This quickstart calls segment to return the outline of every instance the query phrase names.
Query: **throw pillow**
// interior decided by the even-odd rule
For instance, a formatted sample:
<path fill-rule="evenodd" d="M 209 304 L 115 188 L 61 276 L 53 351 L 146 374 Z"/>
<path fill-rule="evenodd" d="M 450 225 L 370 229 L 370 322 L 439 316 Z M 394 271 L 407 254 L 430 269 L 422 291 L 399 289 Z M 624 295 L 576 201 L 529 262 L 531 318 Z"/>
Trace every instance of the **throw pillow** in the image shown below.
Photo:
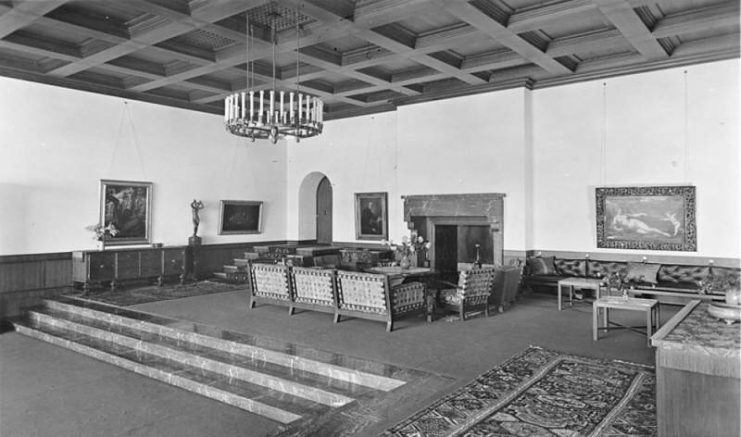
<path fill-rule="evenodd" d="M 530 265 L 530 271 L 532 275 L 556 275 L 558 274 L 555 267 L 554 262 L 555 257 L 551 256 L 552 257 L 534 257 L 529 259 L 528 261 Z"/>
<path fill-rule="evenodd" d="M 571 259 L 558 259 L 554 259 L 555 268 L 559 275 L 564 276 L 569 276 L 582 277 L 586 276 L 586 261 L 578 259 L 577 260 Z"/>
<path fill-rule="evenodd" d="M 651 284 L 657 284 L 657 275 L 660 264 L 642 263 L 628 263 L 626 278 L 625 279 L 629 281 L 639 282 Z"/>

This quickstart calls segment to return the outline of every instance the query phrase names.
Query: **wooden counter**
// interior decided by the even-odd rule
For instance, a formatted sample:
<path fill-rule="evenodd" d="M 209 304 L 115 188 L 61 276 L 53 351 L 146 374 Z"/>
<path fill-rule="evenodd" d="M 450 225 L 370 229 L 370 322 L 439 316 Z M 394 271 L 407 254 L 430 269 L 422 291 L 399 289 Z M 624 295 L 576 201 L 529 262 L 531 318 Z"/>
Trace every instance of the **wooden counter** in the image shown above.
<path fill-rule="evenodd" d="M 652 337 L 652 345 L 656 347 L 657 397 L 657 410 L 658 432 L 659 437 L 697 436 L 712 437 L 740 436 L 741 431 L 741 328 L 738 323 L 729 325 L 712 317 L 707 311 L 708 304 L 694 299 L 683 308 Z"/>

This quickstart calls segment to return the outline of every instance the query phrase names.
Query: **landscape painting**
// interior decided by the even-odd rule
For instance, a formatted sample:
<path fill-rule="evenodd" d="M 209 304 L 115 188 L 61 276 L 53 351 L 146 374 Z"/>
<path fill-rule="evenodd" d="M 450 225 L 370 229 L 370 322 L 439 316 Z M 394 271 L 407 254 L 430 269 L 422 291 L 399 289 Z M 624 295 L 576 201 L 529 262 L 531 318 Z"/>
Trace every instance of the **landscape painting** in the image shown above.
<path fill-rule="evenodd" d="M 603 248 L 685 251 L 696 251 L 695 210 L 695 186 L 659 186 L 657 187 L 616 187 L 596 188 L 597 248 Z"/>
<path fill-rule="evenodd" d="M 262 210 L 263 202 L 259 201 L 247 201 L 221 200 L 220 218 L 219 222 L 220 224 L 219 235 L 238 234 L 255 234 L 261 232 L 262 218 Z"/>

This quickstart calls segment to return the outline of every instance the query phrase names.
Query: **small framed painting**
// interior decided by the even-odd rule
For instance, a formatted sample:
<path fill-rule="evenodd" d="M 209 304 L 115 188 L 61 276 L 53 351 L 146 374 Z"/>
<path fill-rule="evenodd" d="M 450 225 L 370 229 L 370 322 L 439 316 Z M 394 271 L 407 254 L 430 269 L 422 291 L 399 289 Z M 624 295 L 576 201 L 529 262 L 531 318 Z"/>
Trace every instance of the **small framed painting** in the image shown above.
<path fill-rule="evenodd" d="M 219 225 L 220 224 L 219 235 L 238 234 L 253 234 L 260 233 L 262 228 L 262 217 L 263 201 L 249 201 L 221 200 Z"/>
<path fill-rule="evenodd" d="M 101 180 L 100 191 L 100 221 L 104 228 L 111 227 L 116 229 L 115 234 L 107 234 L 105 238 L 105 245 L 150 244 L 152 197 L 152 190 L 153 184 L 149 182 L 123 181 L 113 180 Z"/>
<path fill-rule="evenodd" d="M 654 186 L 652 187 L 616 187 L 596 188 L 596 212 L 597 248 L 605 248 L 684 251 L 697 251 L 697 242 L 695 216 L 695 186 Z"/>
<path fill-rule="evenodd" d="M 379 192 L 377 193 L 355 193 L 355 218 L 356 238 L 359 240 L 388 240 L 387 201 L 387 192 Z"/>

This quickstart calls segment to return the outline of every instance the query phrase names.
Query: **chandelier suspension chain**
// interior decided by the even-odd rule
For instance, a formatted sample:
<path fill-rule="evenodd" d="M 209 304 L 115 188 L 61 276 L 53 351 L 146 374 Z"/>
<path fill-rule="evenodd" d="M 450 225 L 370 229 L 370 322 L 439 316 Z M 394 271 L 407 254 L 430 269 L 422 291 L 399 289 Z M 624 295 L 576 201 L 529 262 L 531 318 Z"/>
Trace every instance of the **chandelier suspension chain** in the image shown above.
<path fill-rule="evenodd" d="M 308 138 L 321 134 L 323 129 L 323 101 L 317 97 L 300 92 L 300 27 L 301 19 L 300 6 L 278 10 L 271 3 L 268 11 L 270 31 L 272 59 L 272 90 L 254 90 L 254 31 L 250 23 L 250 11 L 245 14 L 246 27 L 245 32 L 247 52 L 247 90 L 227 96 L 224 101 L 224 116 L 226 129 L 232 134 L 248 138 L 253 141 L 257 139 L 268 139 L 275 144 L 280 139 L 293 136 L 298 143 L 301 138 Z M 284 90 L 278 90 L 277 48 L 279 19 L 289 18 L 295 14 L 296 21 L 296 78 L 295 91 L 291 91 L 290 85 L 283 83 Z"/>

